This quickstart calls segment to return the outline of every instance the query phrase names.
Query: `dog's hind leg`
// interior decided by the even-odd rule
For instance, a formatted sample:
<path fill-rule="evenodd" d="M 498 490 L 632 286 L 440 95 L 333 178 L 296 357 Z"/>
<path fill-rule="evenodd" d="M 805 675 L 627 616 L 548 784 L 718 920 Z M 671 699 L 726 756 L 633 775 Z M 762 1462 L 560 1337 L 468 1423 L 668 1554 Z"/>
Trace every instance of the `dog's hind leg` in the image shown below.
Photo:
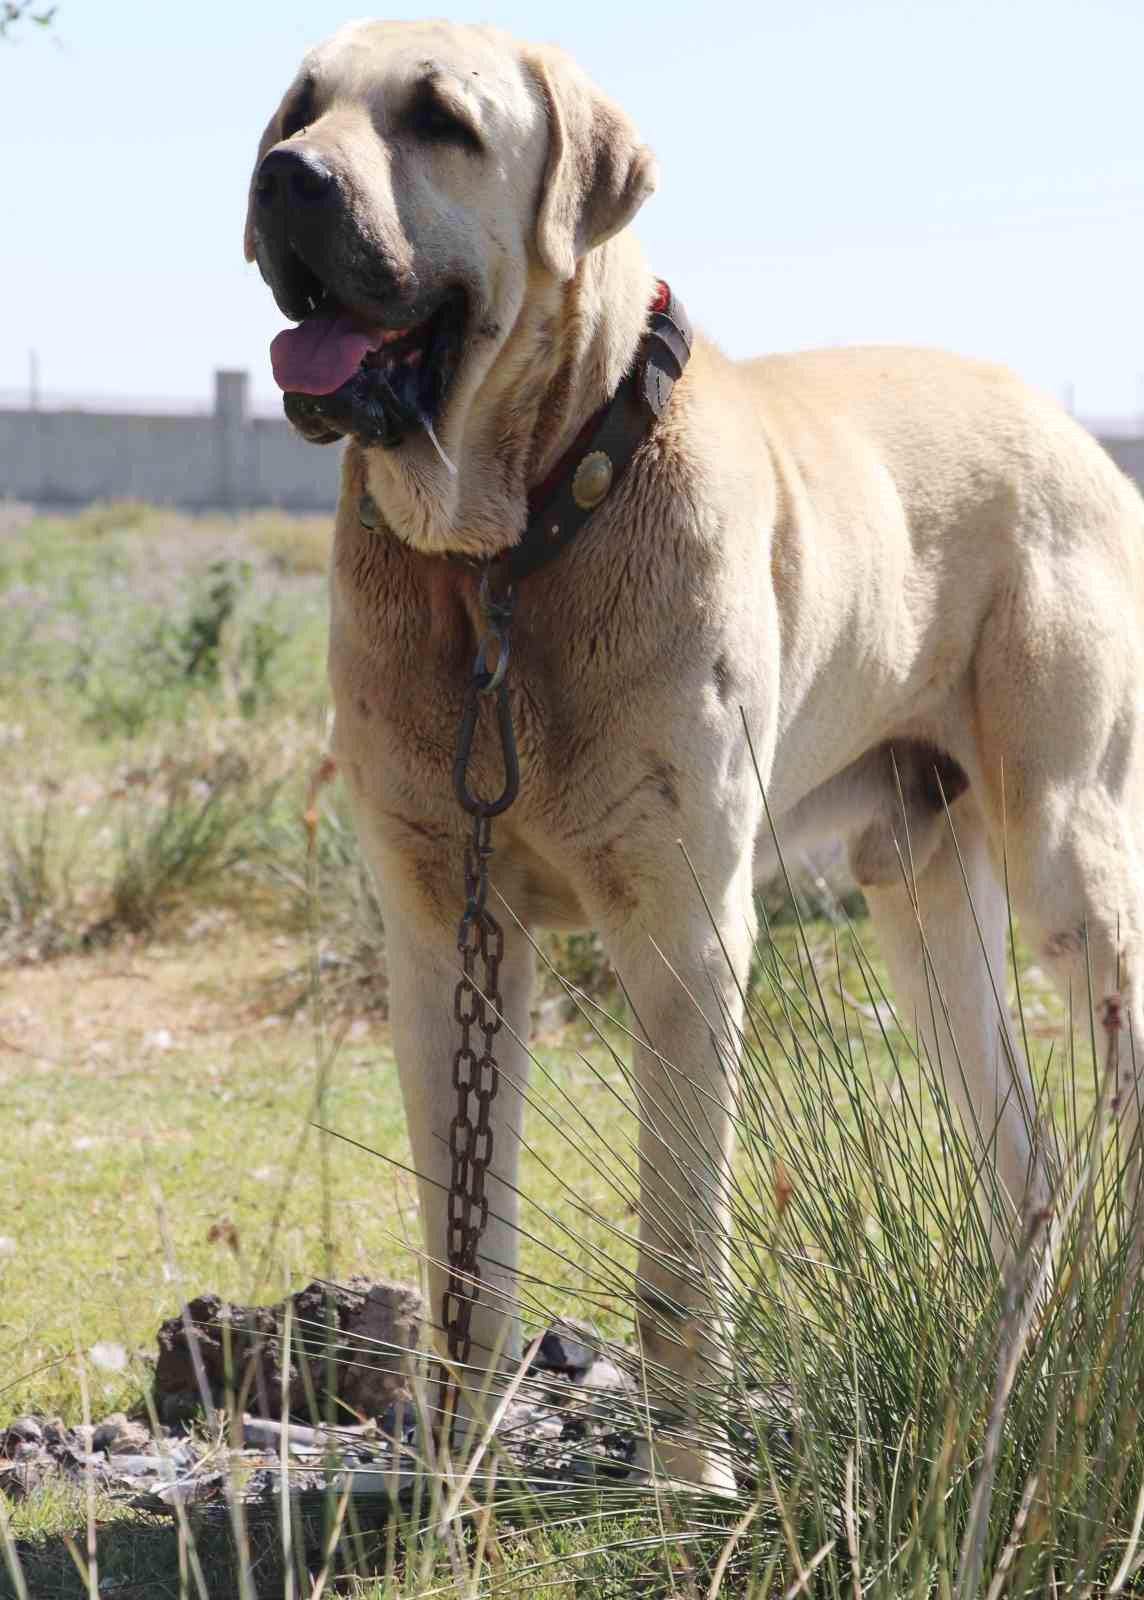
<path fill-rule="evenodd" d="M 996 1259 L 1003 1260 L 1014 1237 L 1015 1214 L 1046 1203 L 1048 1187 L 1044 1148 L 1037 1138 L 1031 1078 L 1010 1021 L 1004 984 L 1008 907 L 992 860 L 984 823 L 970 795 L 942 815 L 940 835 L 911 882 L 906 870 L 896 883 L 865 887 L 877 942 L 890 972 L 892 996 L 900 1023 L 941 1070 L 952 1102 L 958 1107 L 979 1167 L 977 1196 Z"/>
<path fill-rule="evenodd" d="M 1134 1137 L 1140 1120 L 1144 1049 L 1144 881 L 1129 819 L 1109 791 L 1098 785 L 1087 791 L 1045 798 L 1044 804 L 1007 817 L 1005 830 L 1010 884 L 1022 929 L 1038 960 L 1053 976 L 1071 1013 L 1072 1034 L 1082 1049 L 1090 1033 L 1090 1000 L 1095 1013 L 1097 1046 L 1112 1072 L 1107 1088 L 1112 1109 L 1119 1114 L 1125 1150 Z"/>
<path fill-rule="evenodd" d="M 1139 1121 L 1140 1073 L 1144 1062 L 1144 609 L 1130 577 L 1140 569 L 1144 527 L 1138 513 L 1098 528 L 1073 560 L 1031 562 L 1011 583 L 982 632 L 976 666 L 976 698 L 983 773 L 981 798 L 998 858 L 1004 852 L 1010 889 L 1023 934 L 1072 1006 L 1078 1041 L 1089 1034 L 1089 988 L 1098 1019 L 1111 1026 L 1112 1096 L 1122 1115 L 1122 1138 L 1131 1139 Z M 1069 539 L 1079 545 L 1084 528 Z M 1111 564 L 1123 552 L 1123 566 Z"/>

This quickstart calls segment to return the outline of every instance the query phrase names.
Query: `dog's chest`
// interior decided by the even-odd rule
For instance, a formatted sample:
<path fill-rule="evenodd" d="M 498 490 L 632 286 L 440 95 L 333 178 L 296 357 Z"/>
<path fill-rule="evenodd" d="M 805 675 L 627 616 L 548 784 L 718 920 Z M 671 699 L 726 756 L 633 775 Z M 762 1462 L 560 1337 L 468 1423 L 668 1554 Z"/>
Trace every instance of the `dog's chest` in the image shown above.
<path fill-rule="evenodd" d="M 465 693 L 485 627 L 479 612 L 476 576 L 464 566 L 394 548 L 392 541 L 369 540 L 342 526 L 334 569 L 329 663 L 340 750 L 370 774 L 370 790 L 396 791 L 430 813 L 455 806 L 452 770 Z M 546 810 L 590 757 L 611 720 L 607 701 L 615 699 L 616 660 L 598 660 L 569 606 L 556 606 L 535 584 L 519 600 L 510 635 L 509 698 L 522 771 L 521 808 Z M 471 776 L 476 793 L 493 793 L 501 775 L 502 757 L 492 699 L 483 703 L 473 744 Z"/>
<path fill-rule="evenodd" d="M 496 826 L 500 872 L 519 876 L 518 899 L 536 903 L 536 919 L 550 924 L 582 921 L 568 885 L 599 878 L 598 900 L 615 899 L 616 885 L 629 879 L 627 857 L 650 852 L 650 836 L 679 825 L 694 762 L 697 708 L 664 668 L 674 655 L 694 664 L 697 620 L 680 601 L 649 607 L 645 595 L 629 609 L 617 584 L 601 598 L 569 558 L 521 587 L 511 628 L 508 696 L 521 776 L 519 797 Z M 463 567 L 366 540 L 342 524 L 333 578 L 330 674 L 336 713 L 338 759 L 359 811 L 388 843 L 387 856 L 426 884 L 443 882 L 450 893 L 466 822 L 455 797 L 453 768 L 466 684 L 473 668 L 481 626 L 475 576 Z M 482 704 L 467 777 L 470 792 L 486 798 L 500 793 L 505 768 L 492 701 Z M 686 651 L 672 649 L 675 629 L 688 639 Z"/>

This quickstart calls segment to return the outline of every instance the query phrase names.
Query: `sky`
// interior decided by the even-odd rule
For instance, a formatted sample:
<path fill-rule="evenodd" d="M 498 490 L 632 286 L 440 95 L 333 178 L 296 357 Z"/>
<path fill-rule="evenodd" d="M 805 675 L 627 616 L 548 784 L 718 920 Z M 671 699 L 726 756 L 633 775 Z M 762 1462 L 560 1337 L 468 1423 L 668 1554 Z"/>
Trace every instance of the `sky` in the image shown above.
<path fill-rule="evenodd" d="M 564 45 L 629 112 L 661 161 L 660 186 L 635 223 L 656 270 L 670 281 L 697 322 L 734 356 L 834 343 L 894 342 L 939 346 L 1006 362 L 1088 418 L 1126 419 L 1144 412 L 1144 0 L 636 0 L 582 0 L 557 7 L 542 0 L 459 2 L 449 14 Z M 260 404 L 275 406 L 266 347 L 283 322 L 240 244 L 246 190 L 257 137 L 307 47 L 359 12 L 354 0 L 60 0 L 55 26 L 0 43 L 0 397 L 26 389 L 33 348 L 45 394 L 207 402 L 214 367 L 247 367 Z M 398 15 L 435 16 L 442 6 L 404 4 Z"/>

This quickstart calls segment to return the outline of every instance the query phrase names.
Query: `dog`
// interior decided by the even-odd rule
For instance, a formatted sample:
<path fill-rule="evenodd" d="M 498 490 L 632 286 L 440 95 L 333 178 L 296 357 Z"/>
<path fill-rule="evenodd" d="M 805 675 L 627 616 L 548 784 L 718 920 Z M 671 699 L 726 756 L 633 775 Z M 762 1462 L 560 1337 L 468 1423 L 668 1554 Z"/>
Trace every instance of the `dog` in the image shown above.
<path fill-rule="evenodd" d="M 700 1286 L 726 1269 L 735 1035 L 756 927 L 752 890 L 772 864 L 770 812 L 779 842 L 845 839 L 905 1025 L 948 1068 L 950 1088 L 1010 1207 L 986 1206 L 1000 1259 L 1021 1215 L 1049 1199 L 1050 1150 L 1031 1128 L 1032 1085 L 1003 1003 L 1008 890 L 1027 939 L 1065 992 L 1112 997 L 1129 1042 L 1144 1039 L 1144 502 L 1092 438 L 1054 404 L 999 367 L 908 348 L 835 349 L 735 362 L 697 334 L 687 365 L 621 481 L 564 551 L 519 586 L 506 690 L 520 755 L 520 797 L 497 821 L 493 884 L 511 910 L 499 976 L 503 1028 L 472 1364 L 512 1366 L 521 1348 L 513 1307 L 519 1149 L 534 961 L 531 929 L 596 927 L 623 979 L 640 1032 L 633 1059 L 641 1111 L 638 1329 L 649 1366 L 678 1397 L 707 1374 L 721 1344 L 699 1320 Z M 631 122 L 560 49 L 523 44 L 485 27 L 361 21 L 309 52 L 262 136 L 251 186 L 245 245 L 294 327 L 274 344 L 286 413 L 308 440 L 348 439 L 332 559 L 329 673 L 336 714 L 335 752 L 385 911 L 394 1045 L 416 1166 L 427 1255 L 445 1262 L 461 863 L 468 829 L 450 782 L 456 733 L 482 619 L 474 570 L 521 540 L 532 491 L 617 391 L 645 337 L 657 283 L 629 226 L 656 183 L 656 162 Z M 674 1480 L 727 1488 L 728 1463 L 683 1432 L 650 1465 Z M 502 770 L 493 717 L 479 722 L 470 771 L 479 793 L 495 792 Z M 436 1304 L 447 1282 L 439 1264 L 430 1273 Z"/>

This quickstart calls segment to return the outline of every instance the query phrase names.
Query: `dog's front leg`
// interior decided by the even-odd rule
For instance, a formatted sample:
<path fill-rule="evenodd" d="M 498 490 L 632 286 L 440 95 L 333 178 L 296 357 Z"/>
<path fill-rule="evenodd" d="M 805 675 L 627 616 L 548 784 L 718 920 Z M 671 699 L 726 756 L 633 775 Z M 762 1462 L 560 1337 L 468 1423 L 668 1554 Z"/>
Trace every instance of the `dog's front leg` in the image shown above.
<path fill-rule="evenodd" d="M 637 1331 L 653 1413 L 662 1421 L 641 1449 L 642 1464 L 671 1481 L 727 1491 L 735 1487 L 723 1429 L 698 1415 L 700 1390 L 707 1394 L 709 1418 L 725 1405 L 731 1333 L 726 1320 L 730 1167 L 742 1004 L 754 934 L 750 855 L 725 870 L 722 883 L 704 880 L 710 915 L 691 881 L 676 884 L 654 925 L 638 915 L 610 931 L 609 945 L 633 1011 L 634 1065 L 639 1118 L 640 1182 L 639 1255 L 636 1289 Z"/>
<path fill-rule="evenodd" d="M 391 915 L 386 922 L 392 1035 L 415 1167 L 418 1173 L 423 1236 L 427 1257 L 432 1319 L 438 1350 L 447 1352 L 441 1309 L 447 1281 L 448 1200 L 451 1169 L 450 1128 L 459 1107 L 452 1066 L 460 1040 L 454 1005 L 460 969 L 455 926 L 427 925 Z M 510 925 L 505 931 L 499 978 L 503 1023 L 494 1040 L 500 1083 L 491 1104 L 492 1156 L 485 1187 L 489 1206 L 488 1221 L 477 1250 L 481 1281 L 471 1323 L 472 1351 L 457 1414 L 465 1424 L 484 1409 L 491 1371 L 514 1367 L 520 1353 L 520 1333 L 514 1291 L 518 1241 L 516 1179 L 528 1056 L 519 1040 L 527 1040 L 533 968 L 532 949 L 521 932 Z M 470 1095 L 469 1115 L 476 1121 L 475 1096 Z M 479 961 L 475 981 L 483 982 Z"/>

